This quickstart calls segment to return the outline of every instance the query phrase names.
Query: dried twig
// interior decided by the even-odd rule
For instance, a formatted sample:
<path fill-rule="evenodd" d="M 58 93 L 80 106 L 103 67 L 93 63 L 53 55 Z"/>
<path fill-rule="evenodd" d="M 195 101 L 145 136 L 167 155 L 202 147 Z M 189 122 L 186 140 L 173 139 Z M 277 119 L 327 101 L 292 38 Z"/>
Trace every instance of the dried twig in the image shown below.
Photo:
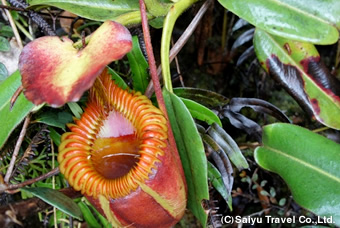
<path fill-rule="evenodd" d="M 17 42 L 21 50 L 23 47 L 22 41 L 21 39 L 18 31 L 12 16 L 9 11 L 10 10 L 5 9 L 5 12 L 8 19 L 12 28 L 14 34 Z M 6 6 L 7 5 L 6 0 L 1 0 L 2 4 L 2 5 Z"/>
<path fill-rule="evenodd" d="M 186 29 L 180 37 L 173 46 L 170 51 L 169 59 L 171 63 L 175 57 L 183 47 L 189 39 L 194 31 L 198 25 L 200 21 L 212 2 L 212 0 L 207 0 L 201 7 L 200 9 Z M 150 81 L 145 93 L 146 96 L 150 98 L 154 91 L 154 90 L 152 81 Z M 157 69 L 157 74 L 161 79 L 161 67 L 160 65 Z"/>
<path fill-rule="evenodd" d="M 0 5 L 0 8 L 10 10 L 19 11 L 24 12 L 28 10 L 26 10 L 21 8 L 15 7 L 4 5 Z"/>
<path fill-rule="evenodd" d="M 22 143 L 25 135 L 26 133 L 27 127 L 29 124 L 30 120 L 30 116 L 28 115 L 25 120 L 17 142 L 15 146 L 15 148 L 12 156 L 11 161 L 8 168 L 4 179 L 5 183 L 8 183 L 13 171 L 16 160 L 17 157 Z"/>
<path fill-rule="evenodd" d="M 35 135 L 30 142 L 25 151 L 21 157 L 17 162 L 15 167 L 13 170 L 12 174 L 12 178 L 14 178 L 25 169 L 24 166 L 29 164 L 31 159 L 33 159 L 31 155 L 35 155 L 33 151 L 35 151 L 38 145 L 45 142 L 45 134 L 48 134 L 47 125 L 44 125 Z"/>
<path fill-rule="evenodd" d="M 23 12 L 28 12 L 31 11 L 24 8 L 19 8 L 17 7 L 0 5 L 0 8 L 11 10 Z M 71 19 L 75 19 L 77 17 L 69 16 L 58 15 L 59 18 Z M 49 13 L 39 12 L 37 13 L 40 15 L 50 16 L 50 14 Z M 80 16 L 79 18 L 81 18 Z"/>
<path fill-rule="evenodd" d="M 175 62 L 178 76 L 182 87 L 186 87 L 184 85 L 183 78 L 181 74 L 181 72 L 179 62 L 176 54 L 175 58 Z M 172 45 L 174 45 L 173 38 L 172 40 Z"/>
<path fill-rule="evenodd" d="M 31 11 L 24 8 L 19 8 L 17 7 L 0 5 L 0 8 L 5 9 L 16 11 L 24 12 L 28 12 Z M 72 19 L 72 20 L 76 18 L 77 17 L 68 16 L 58 15 L 59 18 Z M 50 16 L 50 14 L 49 13 L 39 12 L 38 13 L 39 15 Z M 81 18 L 80 16 L 79 18 Z"/>
<path fill-rule="evenodd" d="M 21 183 L 15 184 L 11 184 L 7 186 L 0 188 L 0 193 L 7 191 L 14 190 L 24 187 L 28 185 L 30 185 L 39 181 L 44 180 L 52 176 L 59 174 L 59 167 L 52 169 L 51 171 L 36 178 L 31 179 L 23 182 Z"/>

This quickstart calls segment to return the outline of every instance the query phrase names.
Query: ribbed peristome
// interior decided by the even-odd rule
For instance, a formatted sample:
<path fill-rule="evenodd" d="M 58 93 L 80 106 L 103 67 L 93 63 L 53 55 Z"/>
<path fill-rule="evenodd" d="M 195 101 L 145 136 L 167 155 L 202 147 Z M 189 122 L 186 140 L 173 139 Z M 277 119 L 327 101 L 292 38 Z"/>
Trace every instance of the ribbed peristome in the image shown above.
<path fill-rule="evenodd" d="M 163 150 L 166 146 L 167 134 L 166 120 L 160 110 L 153 106 L 150 100 L 146 97 L 138 92 L 129 92 L 120 88 L 111 80 L 111 76 L 106 69 L 96 81 L 90 92 L 88 104 L 83 114 L 80 119 L 75 119 L 75 124 L 67 124 L 71 131 L 62 135 L 58 158 L 60 165 L 60 170 L 73 188 L 81 191 L 81 193 L 95 198 L 99 195 L 103 195 L 107 198 L 116 198 L 125 196 L 137 189 L 139 183 L 144 183 L 156 168 L 155 162 L 161 162 L 158 158 L 164 154 Z M 114 179 L 108 179 L 99 174 L 93 166 L 90 158 L 93 151 L 92 147 L 104 122 L 112 111 L 120 112 L 133 126 L 136 130 L 136 134 L 139 145 L 139 159 L 136 165 L 125 175 Z"/>

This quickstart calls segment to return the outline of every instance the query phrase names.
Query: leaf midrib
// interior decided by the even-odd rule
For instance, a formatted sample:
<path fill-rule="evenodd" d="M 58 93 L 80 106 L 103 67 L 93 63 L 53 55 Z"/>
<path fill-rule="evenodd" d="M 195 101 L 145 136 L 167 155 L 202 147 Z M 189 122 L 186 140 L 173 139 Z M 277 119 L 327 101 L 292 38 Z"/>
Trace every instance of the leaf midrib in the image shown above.
<path fill-rule="evenodd" d="M 10 99 L 9 99 L 4 103 L 3 104 L 0 108 L 0 114 L 8 104 L 10 101 Z"/>
<path fill-rule="evenodd" d="M 277 2 L 277 4 L 282 5 L 297 12 L 307 16 L 308 17 L 314 18 L 315 19 L 323 23 L 328 25 L 333 26 L 331 22 L 329 22 L 324 19 L 320 17 L 318 17 L 306 11 L 304 11 L 301 9 L 295 6 L 293 6 L 279 0 L 272 0 L 273 2 Z"/>
<path fill-rule="evenodd" d="M 332 174 L 325 171 L 314 165 L 304 161 L 298 158 L 283 152 L 283 151 L 278 150 L 267 145 L 266 145 L 263 147 L 278 154 L 294 161 L 302 165 L 311 169 L 324 176 L 335 181 L 340 184 L 340 177 L 335 176 Z"/>

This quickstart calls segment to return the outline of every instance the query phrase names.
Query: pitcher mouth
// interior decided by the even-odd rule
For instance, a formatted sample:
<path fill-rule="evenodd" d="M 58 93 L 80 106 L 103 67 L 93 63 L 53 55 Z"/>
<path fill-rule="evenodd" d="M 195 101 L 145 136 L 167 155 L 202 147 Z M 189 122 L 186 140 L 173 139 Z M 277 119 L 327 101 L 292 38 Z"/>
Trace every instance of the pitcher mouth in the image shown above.
<path fill-rule="evenodd" d="M 92 163 L 95 170 L 106 179 L 116 179 L 122 177 L 128 173 L 132 169 L 136 166 L 139 161 L 140 156 L 138 147 L 139 143 L 135 134 L 126 135 L 117 137 L 103 138 L 97 138 L 93 145 L 93 149 L 90 159 Z"/>
<path fill-rule="evenodd" d="M 102 194 L 107 198 L 116 198 L 125 196 L 137 189 L 140 183 L 144 183 L 157 169 L 156 163 L 160 163 L 159 156 L 163 156 L 167 138 L 166 120 L 160 110 L 153 106 L 150 100 L 138 92 L 129 92 L 118 87 L 111 79 L 111 75 L 105 69 L 91 89 L 88 104 L 80 119 L 75 119 L 75 124 L 67 124 L 71 131 L 62 135 L 58 158 L 60 165 L 60 170 L 73 188 L 95 198 Z"/>

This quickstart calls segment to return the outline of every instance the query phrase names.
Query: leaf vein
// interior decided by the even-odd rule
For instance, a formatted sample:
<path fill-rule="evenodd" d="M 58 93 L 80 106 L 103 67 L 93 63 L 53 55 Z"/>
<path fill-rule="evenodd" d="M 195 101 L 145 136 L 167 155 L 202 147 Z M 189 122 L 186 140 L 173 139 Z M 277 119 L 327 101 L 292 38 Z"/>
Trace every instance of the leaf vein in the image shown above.
<path fill-rule="evenodd" d="M 266 146 L 264 147 L 280 155 L 290 159 L 298 163 L 302 164 L 302 165 L 311 169 L 314 170 L 322 175 L 323 175 L 339 183 L 340 185 L 340 178 L 338 177 L 337 177 L 331 173 L 329 173 L 325 171 L 314 165 L 304 161 L 298 158 L 285 153 L 281 151 L 276 149 L 269 146 Z"/>

